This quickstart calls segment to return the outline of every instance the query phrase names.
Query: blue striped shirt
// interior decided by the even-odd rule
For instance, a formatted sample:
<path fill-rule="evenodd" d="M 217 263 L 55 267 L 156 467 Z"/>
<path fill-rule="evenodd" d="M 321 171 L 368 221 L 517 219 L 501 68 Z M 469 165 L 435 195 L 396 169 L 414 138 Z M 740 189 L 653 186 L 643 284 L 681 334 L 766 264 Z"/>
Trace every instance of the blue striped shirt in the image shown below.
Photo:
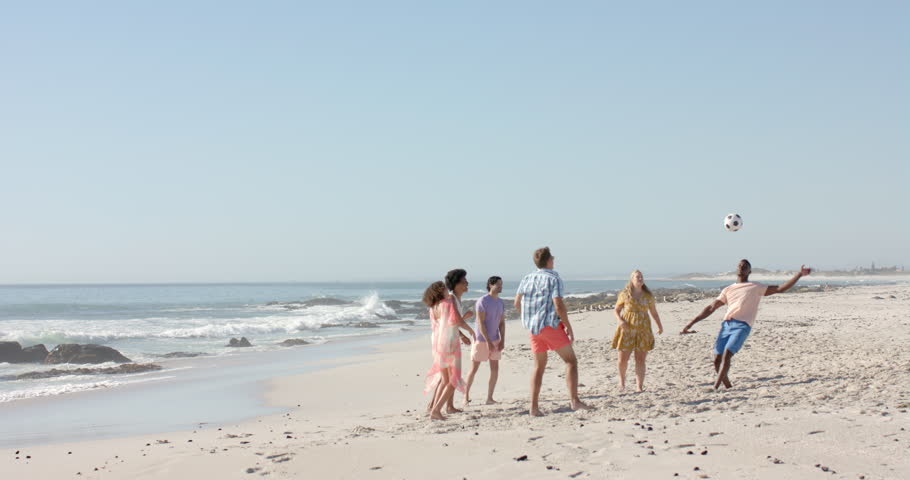
<path fill-rule="evenodd" d="M 521 317 L 522 325 L 536 336 L 544 328 L 548 326 L 556 328 L 560 322 L 553 299 L 563 297 L 564 286 L 563 282 L 556 271 L 548 269 L 540 269 L 525 276 L 522 280 L 516 294 L 521 295 Z"/>

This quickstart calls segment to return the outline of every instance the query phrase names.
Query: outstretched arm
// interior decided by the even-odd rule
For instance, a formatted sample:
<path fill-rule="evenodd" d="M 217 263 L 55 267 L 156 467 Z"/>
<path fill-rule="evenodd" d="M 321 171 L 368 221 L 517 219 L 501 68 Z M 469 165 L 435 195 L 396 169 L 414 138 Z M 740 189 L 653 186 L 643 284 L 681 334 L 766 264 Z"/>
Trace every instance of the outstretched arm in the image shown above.
<path fill-rule="evenodd" d="M 716 299 L 708 306 L 698 315 L 689 322 L 683 329 L 679 334 L 684 334 L 697 333 L 694 331 L 689 329 L 696 323 L 708 317 L 724 304 L 720 299 Z"/>
<path fill-rule="evenodd" d="M 779 286 L 775 285 L 768 286 L 768 287 L 764 295 L 767 296 L 779 293 L 784 293 L 793 287 L 801 277 L 806 276 L 811 274 L 812 269 L 802 265 L 799 272 L 797 273 L 790 279 L 782 285 Z"/>

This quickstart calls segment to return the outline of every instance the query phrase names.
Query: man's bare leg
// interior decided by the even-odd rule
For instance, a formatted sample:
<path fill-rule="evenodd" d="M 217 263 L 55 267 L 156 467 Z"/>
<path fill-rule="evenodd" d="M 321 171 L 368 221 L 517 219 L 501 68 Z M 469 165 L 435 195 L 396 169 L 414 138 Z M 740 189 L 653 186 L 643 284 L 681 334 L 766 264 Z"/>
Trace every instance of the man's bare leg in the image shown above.
<path fill-rule="evenodd" d="M 539 396 L 542 384 L 542 379 L 547 363 L 547 358 L 548 352 L 534 353 L 534 367 L 532 371 L 531 382 L 531 401 L 529 411 L 530 416 L 543 416 L 543 414 L 539 408 Z"/>
<path fill-rule="evenodd" d="M 630 357 L 632 352 L 630 351 L 618 350 L 618 363 L 617 363 L 619 375 L 619 386 L 620 392 L 624 391 L 626 378 L 627 369 Z"/>
<path fill-rule="evenodd" d="M 646 363 L 647 351 L 640 351 L 636 350 L 634 353 L 635 357 L 635 365 L 636 377 L 637 391 L 641 393 L 644 389 L 644 381 L 646 370 Z"/>
<path fill-rule="evenodd" d="M 725 350 L 723 356 L 717 355 L 715 358 L 715 364 L 718 375 L 714 385 L 715 390 L 719 389 L 722 383 L 726 388 L 731 388 L 733 384 L 729 381 L 728 374 L 731 365 L 731 361 L 734 354 L 728 350 Z"/>
<path fill-rule="evenodd" d="M 570 400 L 570 406 L 572 410 L 591 410 L 594 408 L 581 401 L 578 395 L 578 361 L 571 344 L 556 351 L 566 364 L 566 382 Z"/>
<path fill-rule="evenodd" d="M 499 367 L 499 360 L 490 360 L 490 377 L 488 385 L 488 394 L 486 402 L 487 405 L 499 403 L 493 399 L 493 394 L 498 379 Z"/>
<path fill-rule="evenodd" d="M 482 362 L 473 361 L 472 368 L 467 377 L 466 386 L 464 396 L 464 401 L 465 405 L 470 404 L 470 390 L 476 374 Z"/>

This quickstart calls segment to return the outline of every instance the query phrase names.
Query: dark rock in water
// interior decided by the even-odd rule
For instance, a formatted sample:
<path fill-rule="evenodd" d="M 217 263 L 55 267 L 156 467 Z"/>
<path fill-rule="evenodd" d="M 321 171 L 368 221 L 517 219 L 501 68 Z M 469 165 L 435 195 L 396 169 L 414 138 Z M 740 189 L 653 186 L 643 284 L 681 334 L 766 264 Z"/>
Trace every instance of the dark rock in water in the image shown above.
<path fill-rule="evenodd" d="M 94 368 L 60 369 L 53 368 L 52 370 L 28 372 L 3 378 L 12 380 L 35 379 L 39 379 L 55 377 L 67 375 L 84 375 L 107 374 L 131 374 L 159 370 L 163 368 L 156 364 L 142 364 L 128 363 L 116 367 Z"/>
<path fill-rule="evenodd" d="M 48 354 L 46 347 L 42 344 L 27 347 L 23 349 L 18 342 L 13 342 L 7 341 L 5 342 L 0 342 L 0 362 L 13 363 L 42 363 Z"/>
<path fill-rule="evenodd" d="M 317 298 L 304 301 L 298 301 L 284 302 L 278 301 L 268 302 L 266 306 L 276 306 L 281 307 L 287 310 L 298 310 L 308 308 L 314 306 L 334 306 L 351 304 L 354 302 L 333 298 Z"/>
<path fill-rule="evenodd" d="M 75 363 L 78 364 L 95 364 L 108 362 L 125 363 L 131 363 L 132 361 L 113 348 L 94 344 L 83 345 L 77 344 L 61 344 L 54 348 L 47 356 L 44 361 L 45 364 Z"/>
<path fill-rule="evenodd" d="M 252 345 L 246 337 L 241 337 L 241 339 L 239 340 L 235 338 L 231 338 L 229 342 L 228 347 L 251 347 Z"/>
<path fill-rule="evenodd" d="M 155 356 L 161 358 L 189 358 L 207 355 L 205 353 L 197 352 L 172 352 Z"/>
<path fill-rule="evenodd" d="M 8 341 L 0 342 L 0 362 L 13 363 L 19 363 L 19 359 L 22 353 L 22 347 L 18 342 Z"/>
<path fill-rule="evenodd" d="M 306 306 L 334 306 L 351 304 L 354 302 L 333 298 L 317 298 L 315 299 L 311 299 L 300 303 Z"/>
<path fill-rule="evenodd" d="M 375 323 L 371 322 L 370 322 L 363 321 L 347 325 L 354 328 L 379 328 L 379 325 Z"/>
<path fill-rule="evenodd" d="M 281 342 L 278 345 L 290 347 L 291 346 L 307 345 L 307 344 L 311 343 L 303 339 L 298 339 L 294 338 L 296 339 L 288 339 Z"/>
<path fill-rule="evenodd" d="M 49 353 L 44 344 L 39 344 L 22 349 L 21 357 L 21 361 L 25 363 L 42 363 Z"/>

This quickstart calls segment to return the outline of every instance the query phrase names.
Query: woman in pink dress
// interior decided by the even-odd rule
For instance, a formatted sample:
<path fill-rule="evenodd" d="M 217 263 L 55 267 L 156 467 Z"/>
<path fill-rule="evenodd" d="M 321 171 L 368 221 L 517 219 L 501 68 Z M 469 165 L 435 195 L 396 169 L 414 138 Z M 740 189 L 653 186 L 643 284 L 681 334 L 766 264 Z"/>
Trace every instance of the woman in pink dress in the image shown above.
<path fill-rule="evenodd" d="M 443 282 L 435 282 L 426 289 L 422 300 L 430 309 L 430 317 L 432 328 L 432 342 L 433 364 L 427 374 L 425 393 L 432 392 L 438 384 L 444 386 L 439 397 L 435 399 L 430 412 L 430 418 L 434 420 L 445 420 L 441 409 L 454 394 L 456 389 L 463 392 L 465 386 L 461 372 L 461 352 L 459 327 L 470 332 L 469 338 L 474 338 L 474 332 L 457 311 L 453 300 L 449 294 Z"/>

